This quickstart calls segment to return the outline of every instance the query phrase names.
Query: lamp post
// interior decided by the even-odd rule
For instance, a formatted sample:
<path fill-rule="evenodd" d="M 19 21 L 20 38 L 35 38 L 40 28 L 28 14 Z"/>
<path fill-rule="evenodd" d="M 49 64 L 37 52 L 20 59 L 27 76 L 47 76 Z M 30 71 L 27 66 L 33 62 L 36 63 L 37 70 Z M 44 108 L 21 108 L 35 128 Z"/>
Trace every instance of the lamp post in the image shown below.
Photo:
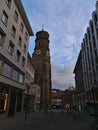
<path fill-rule="evenodd" d="M 45 78 L 44 85 L 44 93 L 45 91 L 44 100 L 44 113 L 47 113 L 47 86 L 46 85 L 47 83 Z"/>
<path fill-rule="evenodd" d="M 93 102 L 94 110 L 95 122 L 97 122 L 97 117 L 96 104 L 96 98 L 95 87 L 93 87 L 92 90 Z"/>
<path fill-rule="evenodd" d="M 25 122 L 27 122 L 27 118 L 28 110 L 28 106 L 29 100 L 28 99 L 29 93 L 30 85 L 26 85 L 27 89 L 26 101 L 25 106 Z"/>

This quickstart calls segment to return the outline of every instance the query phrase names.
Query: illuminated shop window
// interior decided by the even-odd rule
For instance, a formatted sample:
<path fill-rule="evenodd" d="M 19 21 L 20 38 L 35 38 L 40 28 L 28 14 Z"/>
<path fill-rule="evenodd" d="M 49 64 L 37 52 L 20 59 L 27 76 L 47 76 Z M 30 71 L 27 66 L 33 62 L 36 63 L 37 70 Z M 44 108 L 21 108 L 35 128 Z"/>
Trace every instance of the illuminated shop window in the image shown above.
<path fill-rule="evenodd" d="M 0 93 L 0 112 L 2 112 L 6 111 L 7 107 L 8 94 L 2 93 Z"/>

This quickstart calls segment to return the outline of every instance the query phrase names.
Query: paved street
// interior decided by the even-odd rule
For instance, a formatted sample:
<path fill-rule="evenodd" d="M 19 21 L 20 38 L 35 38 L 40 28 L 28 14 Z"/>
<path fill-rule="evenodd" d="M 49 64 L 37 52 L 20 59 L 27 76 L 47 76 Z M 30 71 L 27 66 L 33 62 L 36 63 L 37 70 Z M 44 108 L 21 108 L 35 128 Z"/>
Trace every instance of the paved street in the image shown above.
<path fill-rule="evenodd" d="M 54 112 L 49 112 L 46 114 L 40 113 L 42 114 L 31 114 L 33 115 L 28 117 L 28 121 L 26 124 L 24 121 L 24 117 L 17 117 L 6 120 L 5 119 L 5 124 L 4 121 L 0 121 L 0 130 L 23 130 L 21 129 L 26 130 L 32 130 L 30 129 L 37 130 L 91 130 L 91 124 L 89 120 L 83 118 L 77 117 L 75 118 L 71 115 L 65 112 L 62 113 L 61 111 L 57 112 L 58 111 L 52 111 Z"/>

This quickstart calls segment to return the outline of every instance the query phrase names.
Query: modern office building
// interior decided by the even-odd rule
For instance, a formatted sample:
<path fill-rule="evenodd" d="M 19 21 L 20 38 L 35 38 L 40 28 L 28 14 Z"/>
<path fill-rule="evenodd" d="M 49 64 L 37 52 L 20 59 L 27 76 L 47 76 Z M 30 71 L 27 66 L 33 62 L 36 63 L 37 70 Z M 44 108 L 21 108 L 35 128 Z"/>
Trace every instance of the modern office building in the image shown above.
<path fill-rule="evenodd" d="M 26 70 L 27 62 L 28 48 L 29 36 L 33 36 L 33 32 L 29 22 L 21 1 L 22 0 L 0 0 L 0 118 L 4 118 L 8 117 L 13 116 L 19 113 L 23 110 L 23 102 L 24 84 Z"/>
<path fill-rule="evenodd" d="M 82 55 L 83 69 L 84 81 L 84 85 L 87 97 L 88 103 L 91 102 L 96 101 L 94 100 L 98 101 L 98 2 L 96 2 L 96 9 L 97 10 L 93 11 L 92 16 L 92 20 L 89 21 L 89 26 L 88 26 L 85 34 L 81 45 L 82 47 Z"/>
<path fill-rule="evenodd" d="M 97 107 L 98 99 L 98 0 L 96 3 L 96 7 L 95 12 L 94 10 L 92 14 L 92 18 L 89 22 L 89 24 L 86 30 L 86 33 L 84 35 L 83 42 L 82 40 L 81 47 L 82 63 L 83 73 L 83 77 L 85 93 L 85 102 L 87 106 L 88 112 L 92 114 L 92 115 L 96 115 L 96 110 L 95 105 Z M 77 65 L 75 69 L 79 69 L 77 67 Z M 78 80 L 77 78 L 76 80 Z M 82 84 L 83 86 L 83 83 Z"/>

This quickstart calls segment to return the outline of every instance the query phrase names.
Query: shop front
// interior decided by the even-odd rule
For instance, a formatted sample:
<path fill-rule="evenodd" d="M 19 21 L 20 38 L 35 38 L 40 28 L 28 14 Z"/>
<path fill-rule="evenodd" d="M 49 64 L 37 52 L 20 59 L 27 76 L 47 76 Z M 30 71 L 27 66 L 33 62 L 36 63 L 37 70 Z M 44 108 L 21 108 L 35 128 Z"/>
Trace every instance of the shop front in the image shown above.
<path fill-rule="evenodd" d="M 9 92 L 9 88 L 8 88 L 5 86 L 0 86 L 0 116 L 1 114 L 0 119 L 1 119 L 5 117 L 6 117 L 7 113 L 8 104 Z"/>
<path fill-rule="evenodd" d="M 16 89 L 15 87 L 7 87 L 3 85 L 0 85 L 0 119 L 2 119 L 16 115 L 17 115 L 17 114 L 22 112 L 22 108 L 23 108 L 22 106 L 23 102 L 22 104 L 23 100 L 23 93 L 24 91 L 20 89 Z"/>

